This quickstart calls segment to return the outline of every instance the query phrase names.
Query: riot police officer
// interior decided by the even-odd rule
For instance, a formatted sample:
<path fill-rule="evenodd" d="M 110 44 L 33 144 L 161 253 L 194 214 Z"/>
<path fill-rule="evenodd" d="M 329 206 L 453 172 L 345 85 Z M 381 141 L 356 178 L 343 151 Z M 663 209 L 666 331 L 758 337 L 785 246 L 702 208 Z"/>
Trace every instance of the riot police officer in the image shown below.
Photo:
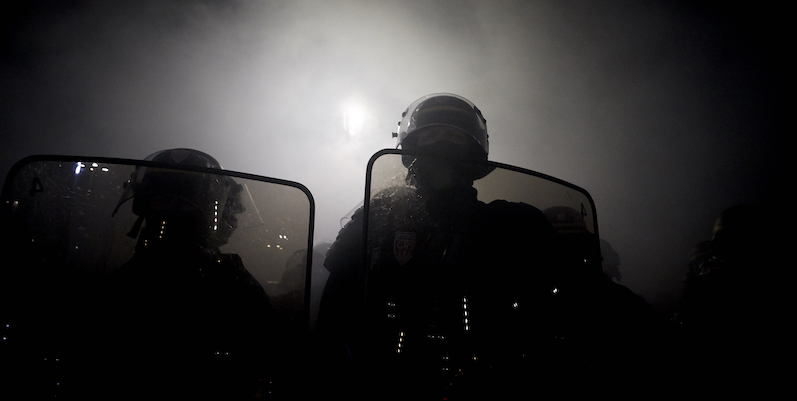
<path fill-rule="evenodd" d="M 103 326 L 108 353 L 99 357 L 112 372 L 117 369 L 127 375 L 111 374 L 104 381 L 110 390 L 122 388 L 136 398 L 155 388 L 162 394 L 183 397 L 223 397 L 227 399 L 247 399 L 255 397 L 259 380 L 266 376 L 267 345 L 274 329 L 272 308 L 266 292 L 245 267 L 239 254 L 222 253 L 219 247 L 226 243 L 237 227 L 237 215 L 244 211 L 241 194 L 245 189 L 228 176 L 178 169 L 182 166 L 222 169 L 217 160 L 205 153 L 191 149 L 169 149 L 152 154 L 146 160 L 166 166 L 138 166 L 127 183 L 117 209 L 125 202 L 132 201 L 132 212 L 139 217 L 127 236 L 137 239 L 135 253 L 129 261 L 110 275 L 107 284 L 107 321 Z M 142 378 L 140 371 L 147 380 L 125 383 L 133 377 Z M 137 365 L 135 372 L 128 370 Z"/>
<path fill-rule="evenodd" d="M 328 252 L 325 265 L 331 273 L 322 300 L 317 328 L 330 364 L 328 385 L 345 394 L 358 388 L 384 396 L 424 398 L 451 397 L 509 389 L 528 354 L 529 337 L 534 335 L 528 319 L 535 296 L 544 292 L 528 288 L 537 285 L 543 288 L 554 263 L 555 230 L 535 206 L 498 200 L 486 204 L 478 200 L 473 183 L 493 171 L 486 162 L 489 148 L 486 122 L 480 110 L 469 100 L 453 94 L 433 94 L 418 99 L 405 110 L 396 135 L 407 172 L 404 186 L 390 187 L 375 195 L 368 205 L 368 216 L 362 208 L 354 214 Z M 368 218 L 368 248 L 363 249 L 363 220 Z"/>
<path fill-rule="evenodd" d="M 690 264 L 690 272 L 675 319 L 683 337 L 683 363 L 694 373 L 688 377 L 685 386 L 714 394 L 735 394 L 742 390 L 779 394 L 778 388 L 784 383 L 779 358 L 789 346 L 786 305 L 791 303 L 782 299 L 790 293 L 779 282 L 789 282 L 770 276 L 775 267 L 785 265 L 777 259 L 785 247 L 785 240 L 771 216 L 769 205 L 755 204 L 740 204 L 724 210 L 714 221 L 712 237 L 698 263 Z"/>

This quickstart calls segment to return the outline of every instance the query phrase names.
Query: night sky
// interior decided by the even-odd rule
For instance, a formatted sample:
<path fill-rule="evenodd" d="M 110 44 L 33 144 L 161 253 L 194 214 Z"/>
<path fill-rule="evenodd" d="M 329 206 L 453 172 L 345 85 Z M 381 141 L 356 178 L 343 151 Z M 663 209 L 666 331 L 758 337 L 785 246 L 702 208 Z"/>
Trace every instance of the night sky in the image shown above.
<path fill-rule="evenodd" d="M 396 146 L 391 135 L 402 112 L 413 100 L 432 92 L 452 92 L 469 98 L 484 112 L 490 135 L 490 159 L 541 172 L 569 181 L 589 191 L 596 203 L 601 236 L 620 254 L 622 283 L 668 314 L 676 303 L 691 247 L 710 237 L 713 221 L 723 209 L 744 202 L 768 203 L 774 219 L 785 190 L 785 94 L 792 80 L 785 75 L 787 50 L 785 10 L 744 7 L 718 1 L 419 1 L 415 0 L 283 1 L 6 1 L 2 7 L 2 52 L 0 60 L 0 173 L 4 177 L 13 163 L 30 154 L 59 154 L 142 159 L 157 150 L 178 147 L 194 148 L 214 155 L 226 169 L 302 182 L 313 193 L 317 207 L 316 242 L 333 241 L 341 218 L 362 200 L 366 162 L 375 151 Z M 361 130 L 343 123 L 361 114 Z"/>

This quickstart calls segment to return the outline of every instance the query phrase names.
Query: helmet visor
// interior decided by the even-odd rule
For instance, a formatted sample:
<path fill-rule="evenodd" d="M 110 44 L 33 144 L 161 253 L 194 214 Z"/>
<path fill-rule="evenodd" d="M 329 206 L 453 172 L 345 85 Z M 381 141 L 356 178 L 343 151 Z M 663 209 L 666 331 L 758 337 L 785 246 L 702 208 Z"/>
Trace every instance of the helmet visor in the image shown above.
<path fill-rule="evenodd" d="M 460 130 L 470 136 L 475 141 L 486 157 L 489 149 L 485 121 L 480 111 L 468 100 L 455 95 L 440 94 L 423 97 L 409 106 L 400 123 L 398 138 L 399 144 L 404 149 L 412 148 L 419 145 L 418 140 L 418 133 L 431 127 L 448 127 Z"/>

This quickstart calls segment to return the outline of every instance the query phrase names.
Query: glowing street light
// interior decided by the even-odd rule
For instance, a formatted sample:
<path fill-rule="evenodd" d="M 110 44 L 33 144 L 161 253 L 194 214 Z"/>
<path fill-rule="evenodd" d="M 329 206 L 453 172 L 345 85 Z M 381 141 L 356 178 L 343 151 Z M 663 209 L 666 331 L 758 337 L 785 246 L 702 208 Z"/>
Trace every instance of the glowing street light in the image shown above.
<path fill-rule="evenodd" d="M 344 129 L 350 136 L 355 137 L 361 132 L 364 124 L 365 117 L 365 113 L 363 108 L 356 105 L 350 105 L 345 107 L 343 115 L 343 119 Z"/>

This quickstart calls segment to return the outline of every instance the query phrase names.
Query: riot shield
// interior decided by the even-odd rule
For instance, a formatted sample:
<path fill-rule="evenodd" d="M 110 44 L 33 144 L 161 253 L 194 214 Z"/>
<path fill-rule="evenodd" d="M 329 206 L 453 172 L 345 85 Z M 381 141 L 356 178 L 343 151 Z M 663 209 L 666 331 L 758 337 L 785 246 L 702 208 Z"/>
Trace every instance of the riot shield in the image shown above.
<path fill-rule="evenodd" d="M 365 381 L 381 388 L 399 389 L 401 397 L 448 399 L 509 396 L 531 391 L 529 386 L 552 389 L 565 377 L 595 361 L 588 358 L 575 362 L 588 342 L 570 342 L 563 348 L 561 338 L 588 338 L 589 322 L 575 304 L 587 298 L 584 287 L 601 274 L 598 229 L 594 203 L 588 192 L 572 184 L 536 172 L 493 162 L 482 164 L 415 156 L 387 149 L 378 153 L 369 161 L 363 223 L 362 285 L 364 289 L 361 333 L 350 347 L 363 365 Z M 451 176 L 465 176 L 468 185 L 455 184 Z"/>
<path fill-rule="evenodd" d="M 10 172 L 3 189 L 0 317 L 4 327 L 2 353 L 4 399 L 22 395 L 26 398 L 221 398 L 226 399 L 289 398 L 297 393 L 307 326 L 314 205 L 310 192 L 301 184 L 236 172 L 122 159 L 45 156 L 22 159 Z M 136 184 L 128 179 L 137 175 L 145 178 Z"/>

